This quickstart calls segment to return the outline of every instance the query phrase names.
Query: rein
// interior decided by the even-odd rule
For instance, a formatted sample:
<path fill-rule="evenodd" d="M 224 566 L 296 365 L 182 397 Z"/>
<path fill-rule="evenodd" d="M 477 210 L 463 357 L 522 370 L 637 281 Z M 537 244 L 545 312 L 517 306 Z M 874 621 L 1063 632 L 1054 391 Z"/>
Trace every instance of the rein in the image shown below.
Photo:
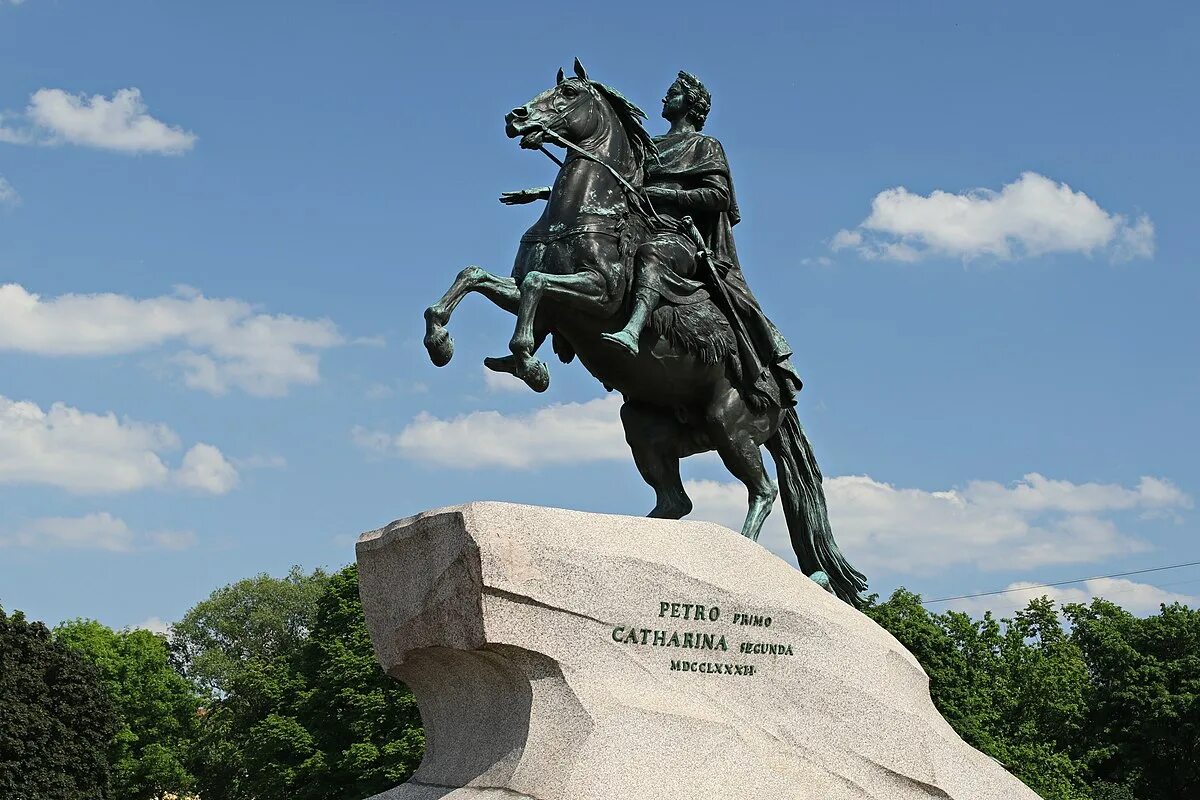
<path fill-rule="evenodd" d="M 543 127 L 542 130 L 543 134 L 554 138 L 561 146 L 575 152 L 585 159 L 598 164 L 608 170 L 627 191 L 636 195 L 642 196 L 641 192 L 637 189 L 609 163 L 581 147 L 571 142 L 553 130 Z"/>
<path fill-rule="evenodd" d="M 562 120 L 581 103 L 586 95 L 582 95 L 545 123 L 537 123 L 536 128 L 545 136 L 553 138 L 559 145 L 604 168 L 619 182 L 626 191 L 648 210 L 648 216 L 661 223 L 662 221 L 644 190 L 634 187 L 613 165 L 569 140 L 549 127 L 551 125 Z M 565 164 L 542 146 L 537 148 L 561 168 Z M 591 95 L 595 99 L 595 94 Z"/>
<path fill-rule="evenodd" d="M 581 147 L 571 142 L 561 135 L 554 131 L 542 126 L 541 130 L 543 134 L 553 138 L 562 146 L 577 153 L 581 157 L 603 167 L 640 203 L 649 211 L 648 215 L 658 222 L 662 222 L 644 189 L 635 188 L 616 168 L 604 160 Z M 562 167 L 563 163 L 543 148 L 538 148 Z"/>

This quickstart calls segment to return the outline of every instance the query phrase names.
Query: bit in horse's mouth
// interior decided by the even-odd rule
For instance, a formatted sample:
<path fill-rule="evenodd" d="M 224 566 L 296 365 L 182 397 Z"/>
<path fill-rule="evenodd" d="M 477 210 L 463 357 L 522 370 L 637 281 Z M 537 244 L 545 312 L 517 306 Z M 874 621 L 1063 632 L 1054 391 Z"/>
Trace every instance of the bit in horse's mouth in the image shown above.
<path fill-rule="evenodd" d="M 530 149 L 536 149 L 543 145 L 544 139 L 544 131 L 540 128 L 536 128 L 524 134 L 519 143 L 521 148 Z"/>

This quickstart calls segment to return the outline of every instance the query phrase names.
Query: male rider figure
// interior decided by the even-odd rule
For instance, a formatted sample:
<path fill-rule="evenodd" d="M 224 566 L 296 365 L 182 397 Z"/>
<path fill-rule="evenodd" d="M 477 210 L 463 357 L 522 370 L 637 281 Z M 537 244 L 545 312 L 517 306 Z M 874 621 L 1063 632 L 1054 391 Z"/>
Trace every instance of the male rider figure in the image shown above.
<path fill-rule="evenodd" d="M 711 94 L 695 76 L 681 71 L 664 98 L 662 116 L 671 124 L 667 134 L 655 138 L 659 158 L 647 160 L 644 188 L 659 218 L 651 237 L 635 252 L 634 307 L 625 328 L 603 338 L 635 355 L 639 352 L 639 337 L 661 301 L 683 306 L 710 298 L 728 315 L 735 332 L 746 390 L 754 400 L 781 407 L 791 406 L 802 383 L 790 362 L 791 348 L 763 312 L 750 291 L 739 265 L 731 231 L 740 219 L 725 152 L 718 140 L 700 133 L 711 107 Z M 693 219 L 725 291 L 713 285 L 714 275 L 700 273 L 696 258 L 697 246 L 681 220 L 687 215 Z M 549 195 L 544 189 L 505 193 L 500 200 L 510 204 L 529 202 Z"/>

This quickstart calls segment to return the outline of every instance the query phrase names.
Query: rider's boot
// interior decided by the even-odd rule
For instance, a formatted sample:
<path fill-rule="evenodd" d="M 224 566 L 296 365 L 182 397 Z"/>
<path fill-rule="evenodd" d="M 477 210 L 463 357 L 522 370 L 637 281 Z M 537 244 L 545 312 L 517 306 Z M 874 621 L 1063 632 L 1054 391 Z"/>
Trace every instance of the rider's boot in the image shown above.
<path fill-rule="evenodd" d="M 615 344 L 635 356 L 639 354 L 639 337 L 649 320 L 650 315 L 654 308 L 654 300 L 658 298 L 645 294 L 639 294 L 636 299 L 631 317 L 623 329 L 615 333 L 602 333 L 602 339 Z"/>

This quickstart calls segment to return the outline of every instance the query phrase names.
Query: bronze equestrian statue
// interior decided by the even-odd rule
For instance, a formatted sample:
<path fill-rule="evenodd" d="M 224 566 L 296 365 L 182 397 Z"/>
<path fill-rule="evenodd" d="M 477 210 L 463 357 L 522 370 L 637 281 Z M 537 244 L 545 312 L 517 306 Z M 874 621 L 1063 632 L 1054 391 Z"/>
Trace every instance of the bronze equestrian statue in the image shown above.
<path fill-rule="evenodd" d="M 741 533 L 754 541 L 779 494 L 800 569 L 848 603 L 860 605 L 867 581 L 841 554 L 830 530 L 820 472 L 794 408 L 801 382 L 790 362 L 791 350 L 752 296 L 738 263 L 731 230 L 739 219 L 728 163 L 718 141 L 701 133 L 712 100 L 696 77 L 682 71 L 662 103 L 671 131 L 653 140 L 641 124 L 646 114 L 614 89 L 591 79 L 576 59 L 574 78 L 559 71 L 556 84 L 506 115 L 506 133 L 524 148 L 543 150 L 548 143 L 566 150 L 553 187 L 506 193 L 500 199 L 508 205 L 547 199 L 545 212 L 521 238 L 511 277 L 500 277 L 473 265 L 462 270 L 448 292 L 426 311 L 425 345 L 434 364 L 444 366 L 453 356 L 453 342 L 445 328 L 457 304 L 473 291 L 518 316 L 508 355 L 484 360 L 489 369 L 512 373 L 538 392 L 549 387 L 549 369 L 533 355 L 548 336 L 564 364 L 576 358 L 608 389 L 622 393 L 621 420 L 638 470 L 657 495 L 649 516 L 679 519 L 692 510 L 679 473 L 680 458 L 715 449 L 730 472 L 747 486 L 750 504 Z M 760 449 L 764 444 L 775 460 L 780 488 L 765 471 Z"/>

